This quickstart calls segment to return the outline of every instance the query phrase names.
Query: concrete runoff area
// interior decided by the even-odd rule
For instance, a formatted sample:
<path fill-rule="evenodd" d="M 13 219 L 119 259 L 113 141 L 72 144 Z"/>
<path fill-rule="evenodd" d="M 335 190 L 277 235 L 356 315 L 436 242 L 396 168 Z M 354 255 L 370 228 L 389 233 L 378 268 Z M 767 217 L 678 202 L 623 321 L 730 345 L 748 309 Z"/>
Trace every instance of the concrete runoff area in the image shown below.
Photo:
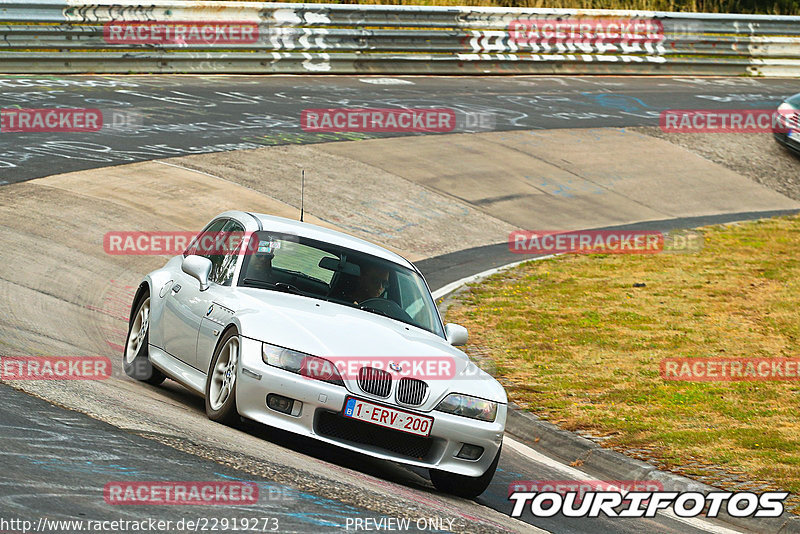
<path fill-rule="evenodd" d="M 746 212 L 797 209 L 799 203 L 686 149 L 630 129 L 594 128 L 584 129 L 516 131 L 377 139 L 296 147 L 271 147 L 238 153 L 236 158 L 224 153 L 206 154 L 168 160 L 175 163 L 217 175 L 293 204 L 299 202 L 299 169 L 306 168 L 306 205 L 314 214 L 363 238 L 427 257 L 507 240 L 510 229 L 569 230 L 630 224 L 634 222 Z"/>
<path fill-rule="evenodd" d="M 349 154 L 348 150 L 358 150 L 358 142 L 346 142 L 341 154 L 333 154 L 325 149 L 326 144 L 272 147 L 238 152 L 234 158 L 228 153 L 215 153 L 169 159 L 171 163 L 213 174 L 298 207 L 301 194 L 301 171 L 305 170 L 305 209 L 346 232 L 398 251 L 412 261 L 449 252 L 504 241 L 513 227 L 460 199 L 442 194 L 404 176 L 408 164 L 384 168 L 363 162 Z M 448 146 L 448 140 L 437 136 L 425 136 L 428 142 L 440 147 Z M 382 153 L 390 153 L 395 138 L 372 148 Z"/>
<path fill-rule="evenodd" d="M 367 140 L 357 144 L 337 143 L 322 145 L 320 149 L 335 155 L 345 155 L 382 169 L 397 172 L 407 179 L 464 201 L 520 229 L 567 230 L 623 224 L 632 222 L 724 213 L 797 208 L 800 204 L 788 198 L 676 145 L 626 129 L 600 128 L 538 131 L 514 131 L 456 135 L 443 144 L 420 136 L 394 139 L 387 151 L 378 149 L 383 140 Z"/>
<path fill-rule="evenodd" d="M 157 389 L 125 378 L 120 361 L 133 291 L 144 274 L 166 262 L 163 256 L 109 256 L 103 249 L 103 235 L 110 230 L 199 230 L 214 214 L 233 208 L 297 217 L 300 167 L 307 169 L 307 218 L 392 248 L 414 260 L 466 248 L 505 241 L 511 228 L 574 229 L 679 217 L 800 208 L 800 204 L 685 150 L 655 138 L 618 130 L 559 130 L 385 139 L 199 156 L 85 171 L 0 187 L 0 244 L 8 261 L 0 262 L 0 300 L 10 304 L 0 318 L 0 355 L 98 355 L 111 357 L 114 376 L 104 381 L 25 381 L 12 384 L 25 391 L 157 440 L 325 496 L 382 513 L 401 516 L 411 510 L 469 518 L 468 532 L 530 529 L 507 517 L 501 487 L 493 488 L 495 511 L 478 504 L 431 492 L 428 481 L 416 474 L 381 461 L 353 460 L 312 443 L 231 430 L 206 420 L 201 401 L 170 380 Z M 417 212 L 425 209 L 438 210 L 433 217 Z M 522 476 L 536 477 L 535 468 Z M 357 209 L 346 203 L 359 201 Z"/>
<path fill-rule="evenodd" d="M 800 180 L 798 180 L 800 161 L 800 155 L 793 152 L 776 142 L 771 134 L 759 133 L 720 134 L 708 133 L 667 133 L 656 127 L 631 128 L 638 132 L 665 140 L 695 153 L 706 159 L 722 165 L 762 185 L 796 200 L 800 200 Z"/>

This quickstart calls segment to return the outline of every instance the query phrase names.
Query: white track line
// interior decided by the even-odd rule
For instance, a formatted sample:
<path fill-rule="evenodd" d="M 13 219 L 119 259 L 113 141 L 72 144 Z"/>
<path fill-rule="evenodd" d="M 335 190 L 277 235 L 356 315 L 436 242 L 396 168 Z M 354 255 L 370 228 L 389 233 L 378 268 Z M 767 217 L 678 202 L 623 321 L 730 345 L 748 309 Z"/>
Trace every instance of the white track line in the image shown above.
<path fill-rule="evenodd" d="M 220 180 L 225 180 L 218 176 L 213 175 L 206 172 L 191 168 L 186 167 L 179 165 L 159 160 L 151 160 L 152 162 L 172 167 L 197 173 Z"/>
<path fill-rule="evenodd" d="M 557 256 L 555 255 L 549 255 L 535 258 L 530 258 L 512 263 L 499 267 L 487 270 L 477 274 L 466 277 L 446 285 L 432 293 L 433 299 L 438 299 L 457 289 L 461 286 L 470 283 L 481 280 L 496 273 L 512 268 L 526 262 L 548 259 Z"/>

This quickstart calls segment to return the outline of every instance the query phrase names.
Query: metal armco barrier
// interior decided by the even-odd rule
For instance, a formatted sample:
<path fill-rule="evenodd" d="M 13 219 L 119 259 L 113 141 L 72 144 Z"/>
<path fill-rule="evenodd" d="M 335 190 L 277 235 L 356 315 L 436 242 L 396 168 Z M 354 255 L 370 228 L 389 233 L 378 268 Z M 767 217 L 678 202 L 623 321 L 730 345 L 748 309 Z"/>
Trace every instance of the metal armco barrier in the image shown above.
<path fill-rule="evenodd" d="M 591 74 L 800 76 L 800 17 L 755 15 L 730 15 L 608 10 L 577 10 L 271 3 L 154 1 L 141 5 L 122 5 L 109 2 L 87 3 L 76 0 L 0 0 L 0 73 L 256 73 L 515 74 Z"/>

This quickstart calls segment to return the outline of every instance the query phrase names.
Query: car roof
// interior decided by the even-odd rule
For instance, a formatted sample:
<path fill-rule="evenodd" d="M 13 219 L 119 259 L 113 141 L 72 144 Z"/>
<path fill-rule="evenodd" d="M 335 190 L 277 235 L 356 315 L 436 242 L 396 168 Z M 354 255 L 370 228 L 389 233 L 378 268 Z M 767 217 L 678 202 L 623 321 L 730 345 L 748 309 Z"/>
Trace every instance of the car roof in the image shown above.
<path fill-rule="evenodd" d="M 334 230 L 308 223 L 271 215 L 246 212 L 239 212 L 242 216 L 251 215 L 259 220 L 264 230 L 291 234 L 335 245 L 365 253 L 399 264 L 412 270 L 416 270 L 412 263 L 401 256 L 380 246 L 362 239 Z"/>

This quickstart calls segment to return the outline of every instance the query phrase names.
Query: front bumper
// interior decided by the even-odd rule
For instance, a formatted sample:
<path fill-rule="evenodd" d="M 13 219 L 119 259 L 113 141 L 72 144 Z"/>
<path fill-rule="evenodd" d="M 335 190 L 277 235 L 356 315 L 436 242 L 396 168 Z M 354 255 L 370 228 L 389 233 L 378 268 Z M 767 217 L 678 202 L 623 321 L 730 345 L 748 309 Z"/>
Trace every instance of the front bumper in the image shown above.
<path fill-rule="evenodd" d="M 422 412 L 399 406 L 395 408 L 434 417 L 430 438 L 419 438 L 366 423 L 361 423 L 341 416 L 346 396 L 354 396 L 372 402 L 376 401 L 347 388 L 303 377 L 265 364 L 261 358 L 261 342 L 243 337 L 240 344 L 240 356 L 236 391 L 237 409 L 241 416 L 278 428 L 382 459 L 474 477 L 482 475 L 492 463 L 502 442 L 506 422 L 507 406 L 500 403 L 495 421 L 490 423 L 436 411 Z M 270 393 L 281 395 L 303 403 L 298 413 L 290 416 L 267 407 L 266 398 Z M 484 451 L 477 460 L 467 460 L 456 457 L 464 443 L 483 447 Z"/>
<path fill-rule="evenodd" d="M 776 141 L 783 145 L 785 147 L 800 155 L 800 141 L 796 141 L 789 138 L 787 133 L 773 132 L 773 135 Z"/>

